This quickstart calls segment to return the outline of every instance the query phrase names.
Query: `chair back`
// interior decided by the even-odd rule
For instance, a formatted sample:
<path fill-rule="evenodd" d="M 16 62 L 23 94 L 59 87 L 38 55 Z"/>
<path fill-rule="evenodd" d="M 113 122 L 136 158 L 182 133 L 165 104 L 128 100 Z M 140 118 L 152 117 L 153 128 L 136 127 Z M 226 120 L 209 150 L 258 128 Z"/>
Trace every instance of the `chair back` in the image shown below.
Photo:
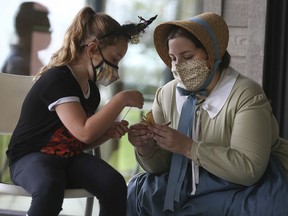
<path fill-rule="evenodd" d="M 29 76 L 15 75 L 3 73 L 0 72 L 0 135 L 5 134 L 11 134 L 15 128 L 19 118 L 23 102 L 28 92 L 33 85 L 33 76 Z M 12 195 L 17 197 L 18 196 L 26 196 L 31 197 L 31 195 L 20 186 L 15 185 L 7 183 L 1 183 L 1 176 L 4 171 L 7 170 L 8 164 L 7 158 L 2 158 L 5 160 L 3 168 L 1 170 L 1 162 L 0 165 L 0 194 Z M 85 213 L 83 214 L 86 216 L 92 216 L 94 199 L 94 196 L 84 189 L 66 189 L 64 197 L 67 198 L 82 198 L 86 197 Z M 9 210 L 12 214 L 13 211 Z M 1 151 L 1 145 L 0 146 Z M 0 157 L 1 160 L 1 154 Z"/>
<path fill-rule="evenodd" d="M 22 105 L 23 101 L 33 84 L 33 76 L 26 76 L 10 74 L 2 73 L 0 71 L 0 134 L 11 134 L 16 126 L 19 118 Z"/>

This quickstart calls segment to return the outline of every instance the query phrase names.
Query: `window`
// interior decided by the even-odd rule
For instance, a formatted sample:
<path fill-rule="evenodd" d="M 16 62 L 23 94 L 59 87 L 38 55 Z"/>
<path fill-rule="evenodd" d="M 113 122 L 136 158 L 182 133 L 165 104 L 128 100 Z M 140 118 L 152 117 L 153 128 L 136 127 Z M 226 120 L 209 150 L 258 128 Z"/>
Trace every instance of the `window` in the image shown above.
<path fill-rule="evenodd" d="M 154 49 L 153 38 L 153 32 L 156 26 L 160 23 L 166 21 L 178 19 L 183 19 L 191 17 L 203 11 L 203 4 L 201 0 L 186 0 L 182 1 L 174 0 L 161 0 L 163 1 L 148 0 L 144 1 L 140 0 L 129 1 L 131 0 L 107 0 L 105 12 L 113 16 L 120 24 L 124 24 L 128 22 L 139 22 L 138 16 L 142 16 L 143 18 L 148 19 L 153 16 L 158 15 L 157 19 L 147 28 L 144 35 L 140 39 L 140 43 L 135 45 L 131 44 L 125 57 L 120 66 L 120 75 L 125 89 L 135 88 L 143 92 L 147 101 L 151 101 L 155 92 L 158 87 L 166 82 L 165 75 L 168 72 L 165 69 L 165 65 L 157 54 L 156 50 Z"/>
<path fill-rule="evenodd" d="M 51 38 L 51 42 L 48 48 L 39 52 L 39 57 L 43 64 L 47 64 L 50 58 L 52 53 L 59 49 L 62 43 L 65 31 L 72 21 L 77 12 L 85 5 L 85 0 L 74 0 L 72 5 L 70 0 L 63 0 L 59 1 L 55 0 L 37 0 L 37 2 L 47 7 L 49 11 L 49 18 L 52 30 Z M 0 25 L 2 30 L 0 36 L 0 50 L 1 48 L 0 57 L 0 70 L 1 70 L 3 63 L 7 57 L 10 50 L 10 45 L 15 43 L 18 40 L 14 31 L 14 19 L 19 6 L 23 2 L 26 0 L 14 0 L 12 1 L 2 2 L 1 6 L 0 21 Z"/>

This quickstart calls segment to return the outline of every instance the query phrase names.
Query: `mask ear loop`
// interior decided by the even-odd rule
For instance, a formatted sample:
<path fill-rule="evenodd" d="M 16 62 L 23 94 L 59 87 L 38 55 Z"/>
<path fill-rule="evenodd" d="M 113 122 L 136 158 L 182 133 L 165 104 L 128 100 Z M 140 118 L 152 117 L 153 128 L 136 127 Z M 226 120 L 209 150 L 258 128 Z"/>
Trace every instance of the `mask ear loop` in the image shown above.
<path fill-rule="evenodd" d="M 90 59 L 90 60 L 92 68 L 93 74 L 92 81 L 95 83 L 97 80 L 97 75 L 96 68 L 99 68 L 103 63 L 104 59 L 100 48 L 98 48 L 101 56 L 103 60 L 98 64 L 99 65 L 94 66 L 91 56 Z M 95 39 L 90 42 L 84 45 L 83 46 L 83 47 L 87 46 L 88 47 L 90 43 L 97 43 L 97 39 Z"/>
<path fill-rule="evenodd" d="M 97 78 L 95 77 L 97 77 L 96 70 L 92 61 L 92 59 L 90 56 L 90 60 L 93 72 L 93 76 L 92 79 L 95 84 Z"/>
<path fill-rule="evenodd" d="M 110 66 L 118 70 L 120 68 L 118 66 L 112 63 L 105 58 L 104 57 L 102 53 L 102 51 L 99 47 L 98 50 L 99 48 L 99 52 L 104 62 Z"/>
<path fill-rule="evenodd" d="M 103 60 L 103 61 L 99 63 L 96 67 L 94 65 L 91 56 L 90 59 L 91 65 L 93 73 L 92 81 L 95 83 L 97 79 L 97 77 L 96 68 L 97 68 L 101 65 L 104 60 L 102 53 L 100 48 L 99 47 L 100 54 Z M 85 49 L 84 48 L 89 46 L 89 44 L 93 42 L 96 43 L 97 41 L 97 39 L 95 39 L 91 41 L 86 44 L 82 45 L 81 44 L 81 49 Z"/>

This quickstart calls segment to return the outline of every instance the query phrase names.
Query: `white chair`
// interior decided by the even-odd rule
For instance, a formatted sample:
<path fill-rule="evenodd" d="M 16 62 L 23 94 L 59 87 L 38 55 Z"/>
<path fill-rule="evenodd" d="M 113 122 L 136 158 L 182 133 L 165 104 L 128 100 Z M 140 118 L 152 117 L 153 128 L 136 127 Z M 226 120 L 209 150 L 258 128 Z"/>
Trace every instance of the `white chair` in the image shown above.
<path fill-rule="evenodd" d="M 19 117 L 22 104 L 25 97 L 27 93 L 33 84 L 33 76 L 25 76 L 8 74 L 0 72 L 0 134 L 11 134 L 15 127 Z M 92 216 L 93 205 L 94 201 L 94 196 L 85 190 L 83 189 L 65 189 L 65 198 L 86 198 L 85 216 Z M 0 194 L 19 196 L 31 197 L 31 195 L 25 190 L 22 187 L 7 183 L 0 182 Z M 97 152 L 99 156 L 101 152 Z"/>

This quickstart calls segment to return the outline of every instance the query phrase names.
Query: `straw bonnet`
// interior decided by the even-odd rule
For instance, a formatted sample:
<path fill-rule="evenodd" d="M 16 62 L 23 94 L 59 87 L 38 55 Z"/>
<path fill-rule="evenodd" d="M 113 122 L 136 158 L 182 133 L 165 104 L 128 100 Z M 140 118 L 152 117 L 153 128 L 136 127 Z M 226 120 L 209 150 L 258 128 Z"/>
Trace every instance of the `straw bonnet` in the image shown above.
<path fill-rule="evenodd" d="M 186 20 L 182 20 L 166 22 L 159 24 L 156 28 L 154 32 L 154 44 L 157 51 L 159 55 L 166 65 L 171 69 L 171 60 L 168 54 L 167 38 L 173 26 L 178 26 L 185 29 L 192 34 L 202 43 L 205 48 L 210 60 L 211 65 L 217 68 L 227 48 L 229 36 L 228 28 L 226 23 L 222 17 L 214 13 L 210 12 L 206 12 Z"/>

